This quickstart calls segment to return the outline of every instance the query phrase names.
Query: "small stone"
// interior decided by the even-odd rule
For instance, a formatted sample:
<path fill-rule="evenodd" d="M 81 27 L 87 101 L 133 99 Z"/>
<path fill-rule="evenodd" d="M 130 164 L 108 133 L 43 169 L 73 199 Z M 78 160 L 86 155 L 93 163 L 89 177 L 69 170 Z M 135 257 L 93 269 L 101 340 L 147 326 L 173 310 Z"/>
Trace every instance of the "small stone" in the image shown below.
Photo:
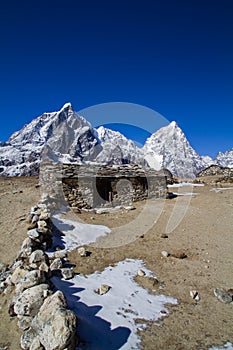
<path fill-rule="evenodd" d="M 78 247 L 78 254 L 82 257 L 86 257 L 88 253 L 85 249 L 84 247 L 80 247 L 79 249 Z"/>
<path fill-rule="evenodd" d="M 167 234 L 163 234 L 162 233 L 161 238 L 165 239 L 169 237 L 168 236 Z"/>
<path fill-rule="evenodd" d="M 35 229 L 32 229 L 27 231 L 28 236 L 32 239 L 38 239 L 40 237 L 40 233 Z"/>
<path fill-rule="evenodd" d="M 161 254 L 163 257 L 169 257 L 169 253 L 166 251 L 162 251 Z"/>
<path fill-rule="evenodd" d="M 214 289 L 214 294 L 218 299 L 220 301 L 224 303 L 231 303 L 233 300 L 232 293 L 223 288 L 218 288 Z"/>
<path fill-rule="evenodd" d="M 191 298 L 197 301 L 201 300 L 200 299 L 198 292 L 195 290 L 191 290 L 190 292 L 190 296 L 193 297 Z"/>
<path fill-rule="evenodd" d="M 145 271 L 144 271 L 140 269 L 139 269 L 137 273 L 139 277 L 140 276 L 141 277 L 146 275 Z"/>
<path fill-rule="evenodd" d="M 17 323 L 19 328 L 23 329 L 21 330 L 25 330 L 29 328 L 30 328 L 32 320 L 32 317 L 28 316 L 20 316 L 19 314 L 18 319 L 18 323 Z"/>
<path fill-rule="evenodd" d="M 106 285 L 104 284 L 102 285 L 96 290 L 95 291 L 97 294 L 102 295 L 106 294 L 111 288 L 109 285 Z"/>
<path fill-rule="evenodd" d="M 74 274 L 74 271 L 72 269 L 68 268 L 62 268 L 61 271 L 62 277 L 66 280 L 73 278 Z"/>

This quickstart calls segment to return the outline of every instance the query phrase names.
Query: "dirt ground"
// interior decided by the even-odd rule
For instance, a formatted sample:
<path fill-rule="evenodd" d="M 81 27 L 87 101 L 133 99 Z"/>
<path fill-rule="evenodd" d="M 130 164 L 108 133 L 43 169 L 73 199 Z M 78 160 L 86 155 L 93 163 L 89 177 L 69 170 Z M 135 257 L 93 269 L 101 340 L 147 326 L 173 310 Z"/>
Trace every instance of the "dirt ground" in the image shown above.
<path fill-rule="evenodd" d="M 144 222 L 144 229 L 141 235 L 130 243 L 113 248 L 98 248 L 94 245 L 85 246 L 91 253 L 89 257 L 82 258 L 74 251 L 69 253 L 69 260 L 76 265 L 75 272 L 86 274 L 102 270 L 109 265 L 127 258 L 133 258 L 142 259 L 146 265 L 157 277 L 159 283 L 153 286 L 150 280 L 143 278 L 137 278 L 138 283 L 151 290 L 177 298 L 179 304 L 175 306 L 169 306 L 170 316 L 163 319 L 160 326 L 148 322 L 148 328 L 141 333 L 142 341 L 142 349 L 149 350 L 174 349 L 178 350 L 207 349 L 212 345 L 222 345 L 228 341 L 233 342 L 233 304 L 224 304 L 218 301 L 213 292 L 214 288 L 222 287 L 227 288 L 233 288 L 233 190 L 222 190 L 217 193 L 209 190 L 213 187 L 204 187 L 195 187 L 185 215 L 180 224 L 171 232 L 167 234 L 168 238 L 163 238 L 169 218 L 176 204 L 179 206 L 180 197 L 164 200 L 160 218 L 145 234 L 147 222 Z M 0 262 L 9 263 L 14 259 L 21 244 L 26 235 L 26 219 L 32 205 L 36 204 L 40 195 L 37 178 L 24 178 L 6 179 L 0 178 L 1 191 L 0 196 L 0 233 L 1 237 L 0 254 Z M 80 221 L 95 224 L 102 224 L 113 228 L 133 221 L 143 209 L 145 202 L 135 203 L 135 210 L 101 214 L 83 213 L 78 215 Z M 0 347 L 8 344 L 10 350 L 19 350 L 19 337 L 21 332 L 16 328 L 16 320 L 10 319 L 7 313 L 7 304 L 10 296 L 1 295 L 0 300 Z M 200 301 L 193 300 L 190 296 L 190 290 L 198 290 Z M 187 254 L 186 258 L 180 259 L 173 256 L 179 251 Z M 165 258 L 161 255 L 163 249 L 171 255 Z M 149 203 L 152 212 L 154 202 Z M 70 217 L 77 215 L 70 213 Z"/>

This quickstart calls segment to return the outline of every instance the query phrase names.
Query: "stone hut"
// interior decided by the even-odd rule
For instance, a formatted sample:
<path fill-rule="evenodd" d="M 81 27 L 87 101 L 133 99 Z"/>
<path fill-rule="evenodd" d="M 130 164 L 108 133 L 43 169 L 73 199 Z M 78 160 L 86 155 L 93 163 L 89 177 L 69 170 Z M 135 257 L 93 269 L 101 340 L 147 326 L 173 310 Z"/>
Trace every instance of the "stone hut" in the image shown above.
<path fill-rule="evenodd" d="M 79 209 L 83 208 L 88 209 L 99 207 L 114 207 L 118 205 L 130 205 L 134 202 L 143 200 L 154 197 L 158 198 L 162 197 L 166 197 L 168 177 L 171 182 L 170 174 L 162 171 L 156 171 L 150 168 L 146 168 L 138 165 L 107 166 L 95 165 L 68 165 L 63 165 L 62 174 L 62 182 L 64 194 L 70 205 Z"/>

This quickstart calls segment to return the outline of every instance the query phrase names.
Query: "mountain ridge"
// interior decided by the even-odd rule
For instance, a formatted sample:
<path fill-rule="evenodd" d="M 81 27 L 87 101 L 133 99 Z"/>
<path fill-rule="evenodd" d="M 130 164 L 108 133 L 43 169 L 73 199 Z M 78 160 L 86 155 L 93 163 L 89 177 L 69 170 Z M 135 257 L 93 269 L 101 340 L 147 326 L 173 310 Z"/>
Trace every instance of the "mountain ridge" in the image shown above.
<path fill-rule="evenodd" d="M 229 164 L 233 167 L 233 149 L 224 153 L 219 152 L 215 160 L 207 156 L 201 157 L 191 146 L 181 128 L 173 121 L 167 126 L 161 128 L 151 135 L 146 141 L 142 148 L 137 147 L 135 143 L 117 131 L 101 126 L 96 129 L 85 118 L 74 111 L 70 102 L 67 102 L 59 111 L 44 113 L 33 120 L 18 131 L 15 131 L 10 137 L 7 142 L 0 143 L 0 175 L 6 176 L 34 175 L 38 174 L 40 164 L 43 159 L 48 159 L 55 162 L 81 164 L 90 162 L 109 165 L 118 164 L 138 164 L 151 167 L 157 170 L 161 168 L 166 168 L 172 172 L 174 176 L 183 177 L 194 177 L 200 171 L 212 164 L 224 165 Z"/>

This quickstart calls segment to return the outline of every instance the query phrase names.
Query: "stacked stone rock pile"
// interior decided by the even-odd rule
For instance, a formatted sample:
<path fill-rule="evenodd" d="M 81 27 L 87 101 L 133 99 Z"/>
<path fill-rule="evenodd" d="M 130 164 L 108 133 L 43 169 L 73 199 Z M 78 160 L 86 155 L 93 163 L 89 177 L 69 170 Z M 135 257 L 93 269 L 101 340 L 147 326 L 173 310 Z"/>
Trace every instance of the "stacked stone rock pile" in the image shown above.
<path fill-rule="evenodd" d="M 50 213 L 45 203 L 41 203 L 32 208 L 29 218 L 27 237 L 23 242 L 20 250 L 14 262 L 8 266 L 0 265 L 0 292 L 7 294 L 13 292 L 15 293 L 9 305 L 9 316 L 18 318 L 18 325 L 23 331 L 20 342 L 22 350 L 49 350 L 64 349 L 71 350 L 75 348 L 77 342 L 76 329 L 76 317 L 72 311 L 68 310 L 65 298 L 61 291 L 54 292 L 50 278 L 55 275 L 63 278 L 68 279 L 73 277 L 73 269 L 66 267 L 67 263 L 64 257 L 57 257 L 49 258 L 45 250 L 52 246 L 52 223 L 50 217 Z"/>

